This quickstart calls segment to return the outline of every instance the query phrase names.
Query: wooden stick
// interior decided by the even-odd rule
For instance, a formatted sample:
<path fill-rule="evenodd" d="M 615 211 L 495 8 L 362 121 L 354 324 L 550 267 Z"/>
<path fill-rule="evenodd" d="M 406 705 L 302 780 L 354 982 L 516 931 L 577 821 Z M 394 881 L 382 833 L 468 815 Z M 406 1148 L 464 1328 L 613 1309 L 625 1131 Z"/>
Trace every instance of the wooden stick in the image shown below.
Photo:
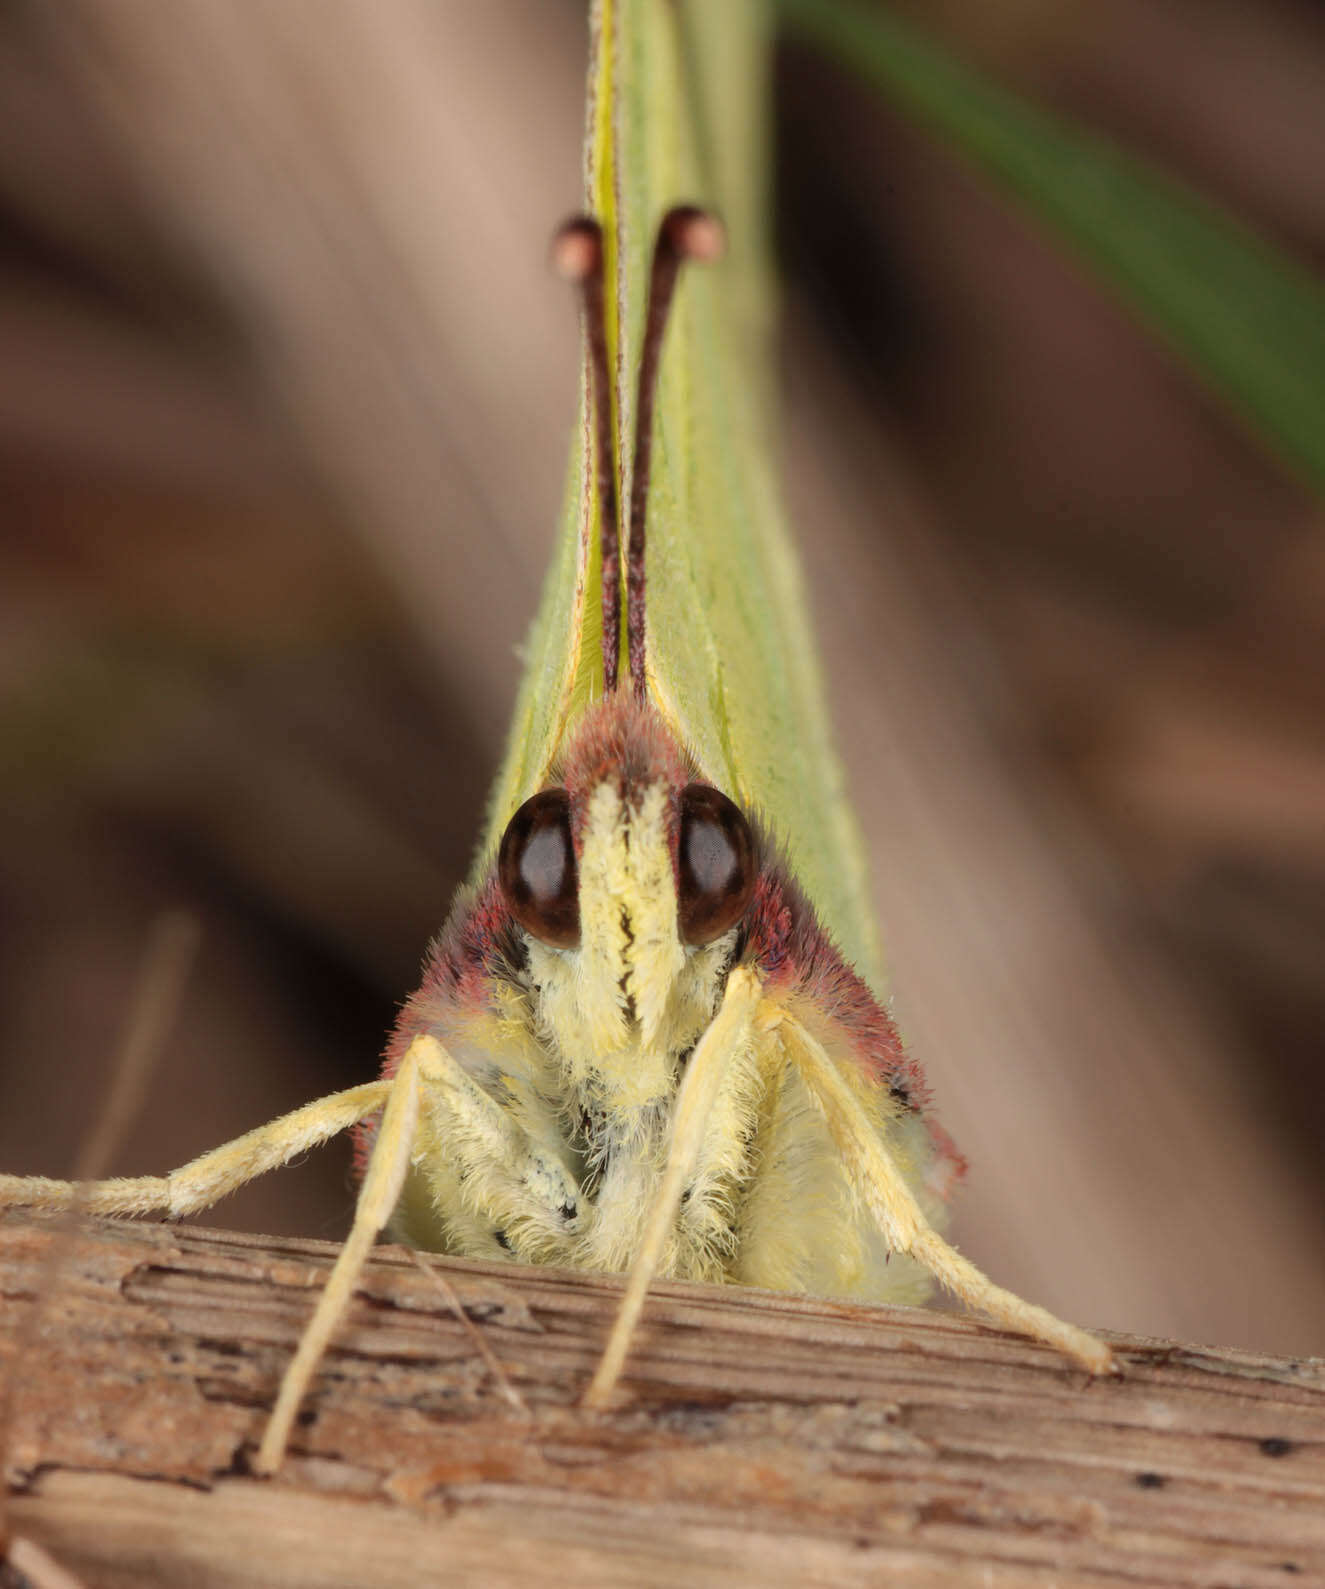
<path fill-rule="evenodd" d="M 399 1249 L 381 1249 L 329 1354 L 280 1476 L 264 1482 L 245 1475 L 282 1371 L 337 1249 L 323 1243 L 101 1220 L 80 1232 L 22 1377 L 8 1464 L 16 1526 L 96 1585 L 360 1586 L 369 1581 L 557 1585 L 765 1584 L 1280 1585 L 1325 1577 L 1325 1364 L 1114 1337 L 1123 1377 L 1092 1383 L 1049 1350 L 956 1316 L 665 1282 L 651 1292 L 623 1386 L 634 1400 L 611 1414 L 577 1408 L 620 1297 L 619 1279 L 457 1260 L 444 1263 L 447 1276 L 533 1415 L 516 1417 L 444 1297 Z M 49 1222 L 11 1213 L 0 1222 L 0 1318 L 7 1348 L 52 1235 Z"/>

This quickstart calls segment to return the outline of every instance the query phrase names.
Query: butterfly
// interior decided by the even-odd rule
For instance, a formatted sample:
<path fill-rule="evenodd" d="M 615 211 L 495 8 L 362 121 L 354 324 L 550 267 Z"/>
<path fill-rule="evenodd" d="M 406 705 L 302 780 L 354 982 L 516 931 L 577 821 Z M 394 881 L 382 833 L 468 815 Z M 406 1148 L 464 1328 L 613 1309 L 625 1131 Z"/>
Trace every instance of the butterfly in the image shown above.
<path fill-rule="evenodd" d="M 1047 1342 L 1093 1374 L 1112 1366 L 1105 1344 L 996 1286 L 944 1240 L 938 1227 L 964 1163 L 933 1115 L 922 1076 L 889 1015 L 833 940 L 762 815 L 733 797 L 671 722 L 650 659 L 647 538 L 655 401 L 668 317 L 683 262 L 717 258 L 723 230 L 705 210 L 680 205 L 663 216 L 652 255 L 638 374 L 629 511 L 618 514 L 603 229 L 581 216 L 561 231 L 554 255 L 581 293 L 590 375 L 601 576 L 601 676 L 595 696 L 572 718 L 540 787 L 510 815 L 484 873 L 457 901 L 389 1041 L 381 1078 L 310 1104 L 162 1177 L 95 1183 L 80 1194 L 89 1213 L 186 1215 L 345 1129 L 355 1129 L 362 1186 L 352 1228 L 286 1375 L 254 1465 L 259 1472 L 279 1467 L 297 1411 L 373 1243 L 383 1230 L 421 1249 L 630 1274 L 621 1309 L 586 1402 L 605 1406 L 619 1380 L 650 1281 L 662 1276 L 899 1301 L 923 1301 L 934 1281 L 999 1324 Z M 68 1183 L 0 1176 L 0 1204 L 68 1205 L 75 1193 Z"/>

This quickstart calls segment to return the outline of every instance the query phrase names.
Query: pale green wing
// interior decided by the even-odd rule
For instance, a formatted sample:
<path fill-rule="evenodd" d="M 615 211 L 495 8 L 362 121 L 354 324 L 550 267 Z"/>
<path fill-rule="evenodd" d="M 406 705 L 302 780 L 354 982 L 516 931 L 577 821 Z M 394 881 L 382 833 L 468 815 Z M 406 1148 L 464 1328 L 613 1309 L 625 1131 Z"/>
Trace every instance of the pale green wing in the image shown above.
<path fill-rule="evenodd" d="M 763 813 L 825 923 L 850 959 L 877 985 L 881 967 L 859 840 L 845 800 L 796 561 L 776 479 L 769 346 L 772 305 L 766 234 L 770 13 L 752 0 L 605 0 L 594 8 L 587 161 L 588 205 L 604 224 L 608 246 L 609 347 L 617 373 L 618 434 L 630 438 L 650 254 L 659 218 L 672 203 L 696 202 L 719 211 L 730 233 L 726 260 L 684 273 L 663 357 L 650 503 L 647 584 L 649 681 L 655 700 L 711 781 Z M 510 749 L 494 795 L 490 844 L 517 803 L 538 787 L 562 737 L 601 682 L 596 508 L 582 413 L 577 433 L 560 544 L 533 634 Z M 631 444 L 618 443 L 628 469 Z"/>
<path fill-rule="evenodd" d="M 486 829 L 476 857 L 474 880 L 485 873 L 506 824 L 518 806 L 545 784 L 548 767 L 567 729 L 601 687 L 601 620 L 597 512 L 587 464 L 590 441 L 586 429 L 585 382 L 582 378 L 580 406 L 555 552 L 545 580 L 538 611 L 523 650 L 524 670 L 503 762 L 489 799 Z"/>

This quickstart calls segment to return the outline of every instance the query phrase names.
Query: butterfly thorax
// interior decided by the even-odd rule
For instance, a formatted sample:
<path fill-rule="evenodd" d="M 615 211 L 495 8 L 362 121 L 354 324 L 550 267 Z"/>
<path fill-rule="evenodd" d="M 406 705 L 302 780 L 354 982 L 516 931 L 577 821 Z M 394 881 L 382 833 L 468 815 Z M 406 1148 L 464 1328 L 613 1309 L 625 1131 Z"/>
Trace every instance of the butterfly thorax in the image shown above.
<path fill-rule="evenodd" d="M 797 1012 L 834 1044 L 873 1118 L 895 1136 L 910 1173 L 933 1184 L 937 1203 L 960 1162 L 923 1116 L 923 1091 L 888 1016 L 838 954 L 769 843 L 725 795 L 703 782 L 652 704 L 619 694 L 586 713 L 542 790 L 510 819 L 497 861 L 478 891 L 461 899 L 430 955 L 422 986 L 405 1007 L 388 1051 L 387 1074 L 420 1032 L 436 1037 L 446 1066 L 426 1087 L 418 1153 L 392 1224 L 396 1236 L 428 1249 L 619 1271 L 631 1265 L 662 1174 L 677 1094 L 696 1044 L 715 1020 L 733 966 L 750 965 L 768 990 L 770 1008 Z M 842 1292 L 872 1289 L 883 1259 L 860 1224 L 832 1138 L 777 1042 L 753 1030 L 724 1056 L 723 1078 L 661 1268 L 681 1277 Z M 895 1262 L 887 1279 L 893 1295 L 904 1278 Z"/>

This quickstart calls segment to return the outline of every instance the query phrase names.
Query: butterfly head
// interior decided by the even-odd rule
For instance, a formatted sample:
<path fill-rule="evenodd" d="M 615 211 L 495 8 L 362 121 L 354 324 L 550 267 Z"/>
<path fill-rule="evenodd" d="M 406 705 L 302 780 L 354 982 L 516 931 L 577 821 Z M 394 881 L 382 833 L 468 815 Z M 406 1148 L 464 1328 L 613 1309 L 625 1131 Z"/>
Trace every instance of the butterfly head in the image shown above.
<path fill-rule="evenodd" d="M 505 902 L 527 939 L 536 982 L 555 976 L 586 1026 L 586 1037 L 599 1052 L 623 1044 L 634 1030 L 646 1045 L 676 1016 L 675 1004 L 695 975 L 729 959 L 733 935 L 751 903 L 759 868 L 756 836 L 737 804 L 697 777 L 652 704 L 621 692 L 596 706 L 581 721 L 556 772 L 556 782 L 521 805 L 504 832 L 497 873 Z"/>

